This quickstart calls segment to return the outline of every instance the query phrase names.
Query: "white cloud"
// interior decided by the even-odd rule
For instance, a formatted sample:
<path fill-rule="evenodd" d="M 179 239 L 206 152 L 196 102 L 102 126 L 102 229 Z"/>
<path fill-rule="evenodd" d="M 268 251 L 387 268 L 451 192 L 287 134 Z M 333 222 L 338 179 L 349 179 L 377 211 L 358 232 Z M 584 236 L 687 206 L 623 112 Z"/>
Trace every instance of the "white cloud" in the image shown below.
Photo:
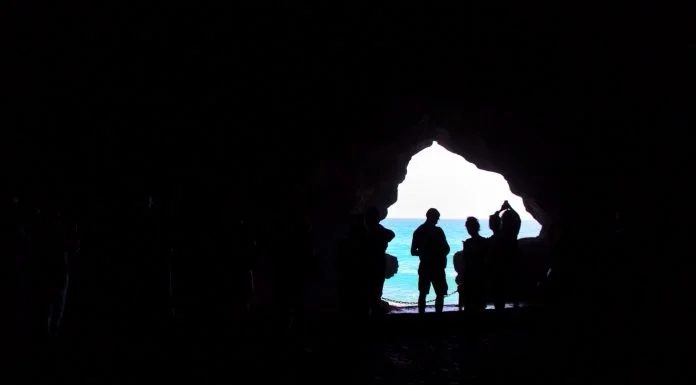
<path fill-rule="evenodd" d="M 507 181 L 499 174 L 481 170 L 458 155 L 451 153 L 436 143 L 413 156 L 408 166 L 405 181 L 398 187 L 398 201 L 388 209 L 388 218 L 423 218 L 428 208 L 435 207 L 440 211 L 442 218 L 465 218 L 469 216 L 487 219 L 490 214 L 499 209 L 504 200 L 508 200 L 510 204 L 520 215 L 522 220 L 533 220 L 532 216 L 525 210 L 521 198 L 511 193 Z"/>

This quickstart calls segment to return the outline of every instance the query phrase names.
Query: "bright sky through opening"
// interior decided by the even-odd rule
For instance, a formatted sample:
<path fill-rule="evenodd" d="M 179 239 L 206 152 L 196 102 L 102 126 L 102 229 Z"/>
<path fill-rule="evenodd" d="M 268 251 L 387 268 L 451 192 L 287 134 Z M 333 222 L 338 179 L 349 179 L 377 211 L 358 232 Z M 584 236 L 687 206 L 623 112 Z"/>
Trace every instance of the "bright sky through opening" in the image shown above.
<path fill-rule="evenodd" d="M 499 209 L 504 200 L 508 200 L 510 204 L 520 215 L 522 220 L 535 220 L 525 209 L 521 198 L 512 193 L 506 180 L 499 174 L 478 169 L 474 164 L 468 162 L 462 157 L 450 152 L 435 142 L 431 146 L 414 155 L 407 167 L 407 174 L 404 182 L 398 186 L 398 201 L 388 209 L 388 218 L 424 218 L 427 208 L 434 207 L 438 209 L 442 218 L 460 219 L 472 216 L 487 220 L 489 215 Z"/>

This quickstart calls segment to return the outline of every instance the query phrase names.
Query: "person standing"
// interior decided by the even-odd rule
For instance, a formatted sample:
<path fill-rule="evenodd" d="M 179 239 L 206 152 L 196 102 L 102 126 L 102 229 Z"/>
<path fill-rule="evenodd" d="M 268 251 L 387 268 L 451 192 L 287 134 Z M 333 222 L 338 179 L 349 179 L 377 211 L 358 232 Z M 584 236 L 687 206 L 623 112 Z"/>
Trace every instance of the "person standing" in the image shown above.
<path fill-rule="evenodd" d="M 417 228 L 413 235 L 411 249 L 411 255 L 420 257 L 419 271 L 419 279 L 418 283 L 419 295 L 418 305 L 419 313 L 425 313 L 426 297 L 430 290 L 430 286 L 433 286 L 436 296 L 435 308 L 438 313 L 443 312 L 444 302 L 444 298 L 447 293 L 448 288 L 446 280 L 445 269 L 447 261 L 447 256 L 450 250 L 443 230 L 437 224 L 441 215 L 438 210 L 434 208 L 430 208 L 426 214 L 426 221 Z"/>
<path fill-rule="evenodd" d="M 365 267 L 369 270 L 370 298 L 370 307 L 372 314 L 376 314 L 380 310 L 382 294 L 386 276 L 386 252 L 389 242 L 394 239 L 395 233 L 380 224 L 380 217 L 378 209 L 374 207 L 366 209 L 365 218 L 367 229 L 368 254 L 367 259 L 369 265 Z"/>
<path fill-rule="evenodd" d="M 518 252 L 518 238 L 521 225 L 521 219 L 519 215 L 510 205 L 506 199 L 501 208 L 501 233 L 503 244 L 503 279 L 505 283 L 503 291 L 506 300 L 511 301 L 515 309 L 519 307 L 521 286 L 521 269 Z"/>
<path fill-rule="evenodd" d="M 487 240 L 479 234 L 480 229 L 480 225 L 477 219 L 469 216 L 466 220 L 466 228 L 470 236 L 463 244 L 460 267 L 457 270 L 461 276 L 459 284 L 460 306 L 464 305 L 466 311 L 475 310 L 484 310 L 486 306 L 484 294 L 484 260 L 486 256 L 487 248 Z"/>
<path fill-rule="evenodd" d="M 521 221 L 518 213 L 514 211 L 506 199 L 498 212 L 497 210 L 489 219 L 493 235 L 487 239 L 489 243 L 489 278 L 491 286 L 491 294 L 496 310 L 503 310 L 507 300 L 511 300 L 516 308 L 519 304 L 517 297 L 518 286 L 517 237 L 520 231 Z"/>

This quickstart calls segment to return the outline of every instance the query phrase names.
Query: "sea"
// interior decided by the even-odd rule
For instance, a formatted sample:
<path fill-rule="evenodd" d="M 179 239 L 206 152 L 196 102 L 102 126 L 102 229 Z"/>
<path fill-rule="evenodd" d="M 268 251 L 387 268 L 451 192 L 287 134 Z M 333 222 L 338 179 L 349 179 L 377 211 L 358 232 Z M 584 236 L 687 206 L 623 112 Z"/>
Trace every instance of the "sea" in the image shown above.
<path fill-rule="evenodd" d="M 418 272 L 419 258 L 410 254 L 412 235 L 416 228 L 423 223 L 424 219 L 398 218 L 388 218 L 380 222 L 383 226 L 395 232 L 396 236 L 388 246 L 387 253 L 397 257 L 399 264 L 397 274 L 386 280 L 383 292 L 383 298 L 389 302 L 398 305 L 416 305 L 418 297 Z M 446 274 L 450 293 L 456 290 L 455 278 L 456 274 L 452 261 L 452 255 L 462 249 L 462 242 L 470 237 L 465 227 L 465 219 L 440 219 L 438 224 L 444 231 L 451 250 L 447 257 Z M 519 238 L 534 237 L 538 236 L 541 230 L 541 225 L 535 221 L 528 220 L 521 223 Z M 487 220 L 479 219 L 481 227 L 480 235 L 488 238 L 491 234 Z M 455 305 L 458 301 L 458 295 L 454 294 L 445 298 L 445 305 Z M 435 296 L 432 287 L 426 300 L 434 300 Z M 398 302 L 407 302 L 407 304 Z"/>

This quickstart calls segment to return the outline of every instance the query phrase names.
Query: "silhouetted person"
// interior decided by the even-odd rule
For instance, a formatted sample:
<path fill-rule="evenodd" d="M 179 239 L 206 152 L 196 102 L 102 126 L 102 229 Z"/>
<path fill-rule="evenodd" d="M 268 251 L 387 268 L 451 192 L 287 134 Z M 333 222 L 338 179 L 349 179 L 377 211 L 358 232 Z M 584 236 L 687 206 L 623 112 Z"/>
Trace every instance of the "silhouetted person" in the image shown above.
<path fill-rule="evenodd" d="M 500 310 L 504 309 L 506 300 L 510 298 L 515 306 L 518 306 L 519 302 L 516 297 L 518 288 L 518 265 L 516 261 L 517 257 L 517 238 L 521 225 L 521 221 L 519 216 L 511 207 L 506 200 L 501 207 L 501 209 L 491 216 L 489 221 L 493 234 L 489 239 L 489 249 L 491 294 L 496 310 Z"/>
<path fill-rule="evenodd" d="M 412 241 L 411 250 L 411 255 L 420 257 L 419 271 L 419 280 L 418 284 L 419 292 L 418 308 L 420 314 L 425 312 L 426 297 L 432 284 L 436 295 L 436 300 L 435 304 L 436 312 L 442 312 L 444 305 L 444 298 L 447 293 L 448 288 L 446 280 L 445 270 L 447 258 L 450 248 L 447 242 L 444 232 L 440 227 L 436 226 L 439 220 L 440 214 L 436 209 L 432 208 L 426 212 L 426 221 L 415 230 Z"/>
<path fill-rule="evenodd" d="M 492 236 L 496 235 L 500 229 L 501 220 L 500 215 L 500 211 L 501 210 L 497 211 L 493 214 L 489 216 L 489 228 L 492 232 Z"/>
<path fill-rule="evenodd" d="M 371 207 L 366 210 L 365 216 L 365 220 L 367 228 L 368 246 L 368 253 L 367 258 L 369 275 L 370 293 L 371 298 L 370 305 L 373 314 L 380 311 L 383 288 L 386 274 L 385 270 L 386 266 L 385 256 L 388 243 L 395 238 L 395 233 L 391 230 L 387 229 L 379 223 L 380 220 L 378 208 Z"/>
<path fill-rule="evenodd" d="M 509 204 L 507 200 L 502 205 L 503 210 L 501 216 L 501 229 L 504 233 L 504 235 L 510 239 L 517 240 L 521 227 L 521 219 L 519 215 Z"/>
<path fill-rule="evenodd" d="M 453 263 L 455 271 L 457 274 L 455 278 L 455 282 L 458 288 L 459 295 L 458 310 L 462 311 L 464 304 L 465 299 L 464 294 L 464 289 L 462 285 L 464 277 L 464 255 L 463 250 L 465 241 L 462 241 L 462 250 L 457 251 L 453 255 Z"/>
<path fill-rule="evenodd" d="M 471 237 L 464 241 L 461 260 L 463 264 L 458 272 L 462 277 L 459 283 L 460 307 L 463 303 L 465 310 L 481 310 L 485 309 L 485 298 L 484 289 L 485 271 L 484 266 L 487 250 L 487 240 L 479 235 L 480 225 L 477 219 L 473 217 L 468 217 L 465 223 L 466 228 Z"/>
<path fill-rule="evenodd" d="M 521 226 L 521 219 L 518 213 L 509 205 L 508 200 L 502 204 L 501 223 L 500 229 L 502 245 L 504 286 L 503 290 L 505 297 L 511 301 L 515 307 L 519 307 L 519 293 L 521 289 L 521 270 L 518 252 L 518 237 Z"/>
<path fill-rule="evenodd" d="M 500 229 L 501 222 L 500 213 L 500 209 L 489 216 L 489 227 L 493 234 L 487 239 L 488 245 L 488 250 L 485 263 L 486 273 L 486 300 L 491 299 L 494 303 L 496 310 L 504 309 L 504 298 L 502 290 L 503 285 L 502 268 L 502 258 L 503 250 Z"/>
<path fill-rule="evenodd" d="M 368 275 L 365 268 L 366 264 L 367 244 L 367 230 L 363 214 L 353 214 L 350 219 L 348 233 L 345 239 L 343 239 L 339 245 L 337 256 L 337 266 L 339 277 L 339 291 L 341 312 L 350 319 L 361 318 L 368 315 L 369 301 L 369 285 L 366 285 Z"/>

